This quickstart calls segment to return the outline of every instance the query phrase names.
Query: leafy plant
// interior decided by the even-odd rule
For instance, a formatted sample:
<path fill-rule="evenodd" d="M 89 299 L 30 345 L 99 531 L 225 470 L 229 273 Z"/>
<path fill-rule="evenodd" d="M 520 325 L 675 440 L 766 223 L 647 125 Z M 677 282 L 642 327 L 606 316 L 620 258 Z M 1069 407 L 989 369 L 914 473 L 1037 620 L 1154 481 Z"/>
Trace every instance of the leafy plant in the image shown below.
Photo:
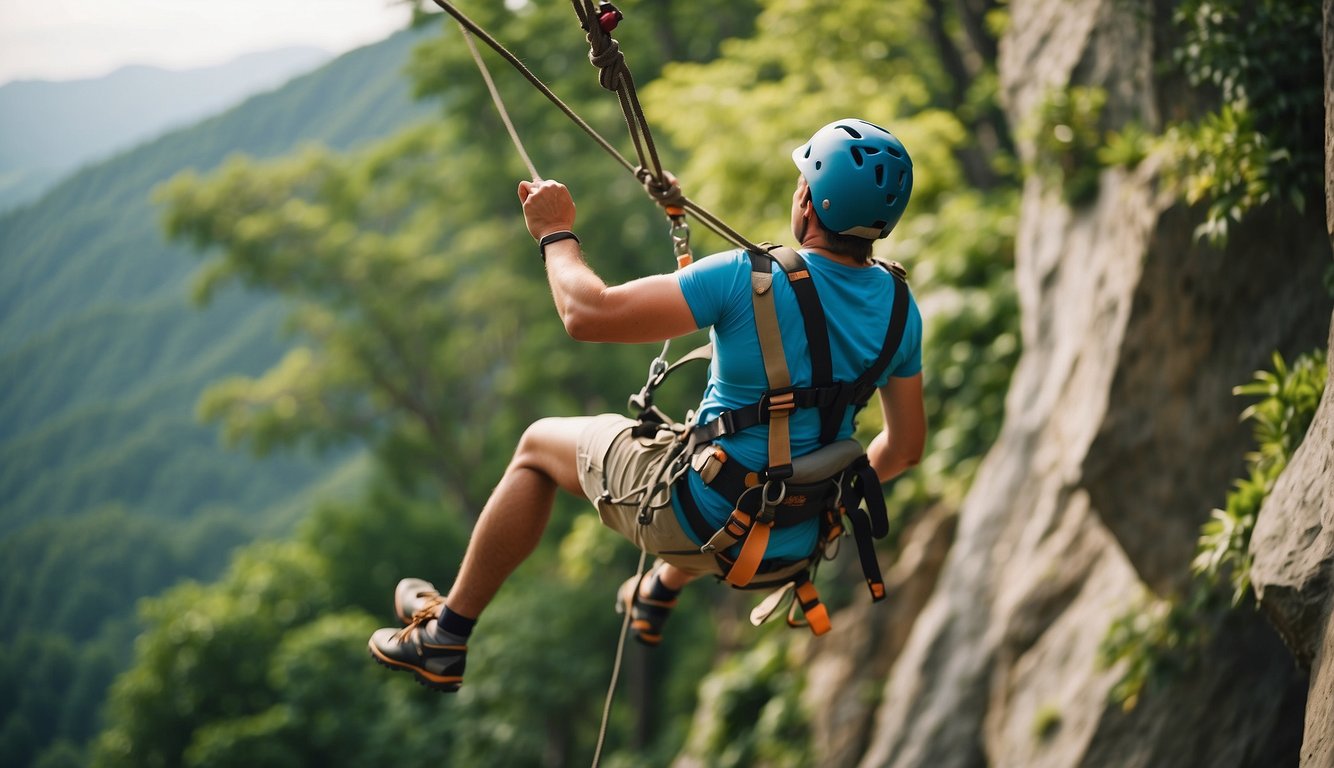
<path fill-rule="evenodd" d="M 1242 419 L 1253 421 L 1257 450 L 1247 455 L 1248 473 L 1230 492 L 1224 509 L 1215 509 L 1201 531 L 1192 570 L 1195 576 L 1185 598 L 1155 598 L 1147 595 L 1113 620 L 1099 648 L 1099 663 L 1106 668 L 1124 661 L 1125 671 L 1109 693 L 1112 700 L 1128 710 L 1133 709 L 1144 691 L 1163 685 L 1188 668 L 1213 635 L 1224 616 L 1250 595 L 1250 539 L 1260 507 L 1305 435 L 1324 392 L 1327 378 L 1326 354 L 1319 350 L 1298 358 L 1290 367 L 1277 352 L 1273 355 L 1273 371 L 1258 371 L 1251 382 L 1234 388 L 1235 395 L 1262 398 L 1242 411 Z"/>
<path fill-rule="evenodd" d="M 1249 469 L 1247 477 L 1237 481 L 1223 509 L 1214 509 L 1202 532 L 1192 570 L 1212 585 L 1227 579 L 1232 587 L 1232 604 L 1237 605 L 1250 590 L 1250 539 L 1260 507 L 1307 431 L 1322 396 L 1326 382 L 1326 356 L 1322 350 L 1298 358 L 1290 368 L 1279 354 L 1273 354 L 1273 371 L 1258 371 L 1252 382 L 1234 388 L 1234 394 L 1262 398 L 1243 411 L 1241 419 L 1252 421 L 1257 450 L 1247 455 Z"/>
<path fill-rule="evenodd" d="M 1087 205 L 1096 197 L 1100 172 L 1099 149 L 1104 142 L 1100 122 L 1107 96 L 1103 88 L 1073 86 L 1068 88 L 1054 88 L 1049 90 L 1038 108 L 1034 127 L 1035 171 L 1050 183 L 1059 185 L 1066 202 L 1073 206 Z"/>
<path fill-rule="evenodd" d="M 1179 175 L 1189 202 L 1209 201 L 1206 221 L 1196 234 L 1217 244 L 1225 240 L 1229 225 L 1239 221 L 1250 210 L 1273 199 L 1286 199 L 1300 212 L 1308 194 L 1319 192 L 1323 171 L 1323 78 L 1321 62 L 1321 8 L 1308 0 L 1187 0 L 1176 9 L 1175 20 L 1184 37 L 1174 56 L 1193 85 L 1215 87 L 1222 101 L 1220 110 L 1169 132 L 1169 143 L 1176 147 L 1180 163 Z"/>
<path fill-rule="evenodd" d="M 1217 623 L 1219 602 L 1212 591 L 1196 583 L 1186 600 L 1158 598 L 1147 592 L 1113 620 L 1098 648 L 1098 664 L 1105 669 L 1120 663 L 1126 664 L 1122 674 L 1109 693 L 1109 698 L 1125 711 L 1134 710 L 1143 694 L 1164 687 L 1191 669 L 1198 656 L 1196 652 L 1210 640 Z"/>
<path fill-rule="evenodd" d="M 1272 174 L 1274 166 L 1291 158 L 1288 150 L 1271 148 L 1269 140 L 1255 129 L 1253 116 L 1249 111 L 1226 105 L 1218 112 L 1207 115 L 1196 122 L 1173 127 L 1165 136 L 1164 144 L 1172 149 L 1178 163 L 1168 169 L 1168 178 L 1181 188 L 1187 203 L 1207 203 L 1206 220 L 1196 229 L 1195 236 L 1219 245 L 1225 241 L 1230 224 L 1239 222 L 1246 212 L 1269 201 L 1273 194 Z"/>
<path fill-rule="evenodd" d="M 800 696 L 805 679 L 789 660 L 789 643 L 771 636 L 768 640 L 732 657 L 706 678 L 701 686 L 701 706 L 717 714 L 707 727 L 696 731 L 685 752 L 720 768 L 756 765 L 797 767 L 810 764 L 808 715 L 801 707 Z"/>

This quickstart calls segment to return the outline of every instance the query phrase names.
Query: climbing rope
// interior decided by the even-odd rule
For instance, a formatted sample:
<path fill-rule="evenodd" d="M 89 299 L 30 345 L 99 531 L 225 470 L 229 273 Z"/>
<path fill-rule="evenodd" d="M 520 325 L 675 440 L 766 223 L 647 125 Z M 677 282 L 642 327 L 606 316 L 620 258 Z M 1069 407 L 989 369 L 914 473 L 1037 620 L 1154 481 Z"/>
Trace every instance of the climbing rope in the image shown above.
<path fill-rule="evenodd" d="M 710 211 L 691 200 L 681 192 L 679 186 L 662 171 L 654 145 L 632 84 L 632 80 L 617 43 L 612 54 L 614 40 L 602 26 L 602 19 L 587 0 L 572 0 L 588 36 L 599 41 L 596 45 L 603 46 L 603 34 L 609 42 L 599 49 L 596 64 L 609 64 L 611 75 L 604 76 L 600 67 L 599 81 L 615 84 L 637 153 L 641 158 L 641 165 L 633 164 L 560 98 L 517 57 L 485 30 L 468 17 L 448 0 L 432 0 L 466 30 L 498 54 L 610 156 L 644 185 L 646 192 L 658 205 L 670 204 L 692 215 L 709 229 L 740 248 L 756 251 L 758 247 Z M 588 31 L 587 18 L 594 18 L 593 28 L 602 32 Z"/>
<path fill-rule="evenodd" d="M 472 33 L 460 24 L 460 29 L 471 54 L 487 87 L 496 108 L 519 155 L 529 171 L 531 180 L 538 181 L 541 177 L 526 150 L 511 120 L 502 98 L 474 41 Z"/>

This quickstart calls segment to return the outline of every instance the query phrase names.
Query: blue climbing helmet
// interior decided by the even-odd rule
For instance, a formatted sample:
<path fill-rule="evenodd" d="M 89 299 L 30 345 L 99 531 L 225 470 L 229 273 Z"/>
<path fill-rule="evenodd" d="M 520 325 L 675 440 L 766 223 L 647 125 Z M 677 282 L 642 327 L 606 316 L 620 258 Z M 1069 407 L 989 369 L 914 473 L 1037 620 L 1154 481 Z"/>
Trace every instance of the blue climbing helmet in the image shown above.
<path fill-rule="evenodd" d="M 913 176 L 911 159 L 899 139 L 882 127 L 860 119 L 848 118 L 829 123 L 814 134 L 808 142 L 793 151 L 792 158 L 809 185 L 815 212 L 823 225 L 833 232 L 873 239 L 883 238 L 891 232 L 901 218 L 910 197 Z"/>

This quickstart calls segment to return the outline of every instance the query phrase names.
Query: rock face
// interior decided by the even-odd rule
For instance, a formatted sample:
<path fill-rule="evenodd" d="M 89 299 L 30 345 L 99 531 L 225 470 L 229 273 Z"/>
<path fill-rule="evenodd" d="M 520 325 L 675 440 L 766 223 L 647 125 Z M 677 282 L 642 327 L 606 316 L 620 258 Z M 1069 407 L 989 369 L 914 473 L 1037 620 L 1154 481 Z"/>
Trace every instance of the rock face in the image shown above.
<path fill-rule="evenodd" d="M 1312 669 L 1300 765 L 1315 768 L 1334 766 L 1334 592 L 1334 430 L 1334 327 L 1328 345 L 1330 370 L 1323 398 L 1306 437 L 1260 511 L 1250 546 L 1253 557 L 1252 579 L 1262 609 L 1278 629 L 1300 663 Z M 1324 24 L 1326 175 L 1326 230 L 1334 246 L 1334 87 L 1334 0 L 1324 0 Z"/>
<path fill-rule="evenodd" d="M 1296 764 L 1301 751 L 1309 765 L 1330 766 L 1334 639 L 1327 609 L 1298 612 L 1302 636 L 1317 663 L 1304 751 L 1302 725 L 1308 679 L 1264 617 L 1243 611 L 1231 616 L 1190 670 L 1125 713 L 1107 702 L 1121 669 L 1099 669 L 1096 652 L 1112 619 L 1150 590 L 1165 594 L 1183 585 L 1200 527 L 1240 473 L 1251 438 L 1231 389 L 1267 364 L 1274 349 L 1289 358 L 1326 343 L 1332 302 L 1322 283 L 1332 247 L 1319 210 L 1302 217 L 1278 210 L 1254 212 L 1220 252 L 1193 240 L 1200 216 L 1164 190 L 1155 159 L 1132 170 L 1103 170 L 1096 202 L 1074 210 L 1037 178 L 1024 187 L 1016 256 L 1025 348 L 1008 393 L 1006 423 L 960 512 L 955 542 L 934 591 L 892 666 L 860 765 L 864 767 L 1081 766 L 1279 766 Z M 1171 3 L 1112 0 L 1014 0 L 1001 59 L 1002 86 L 1012 125 L 1024 125 L 1049 86 L 1094 85 L 1109 93 L 1104 122 L 1112 128 L 1133 119 L 1155 131 L 1170 110 L 1176 118 L 1192 99 L 1154 65 L 1169 56 Z M 1330 535 L 1330 431 L 1313 433 L 1270 506 L 1310 511 L 1309 499 L 1326 499 L 1316 533 L 1282 524 L 1279 537 L 1297 554 L 1279 560 L 1308 569 L 1290 588 L 1328 594 L 1310 545 Z M 1326 740 L 1317 755 L 1312 738 Z"/>
<path fill-rule="evenodd" d="M 1253 584 L 1263 611 L 1278 629 L 1299 663 L 1313 671 L 1309 694 L 1301 765 L 1334 766 L 1334 617 L 1330 616 L 1334 603 L 1331 581 L 1334 576 L 1334 370 L 1332 366 L 1324 396 L 1306 437 L 1260 511 L 1251 543 Z M 1330 364 L 1334 366 L 1334 333 L 1330 339 Z"/>

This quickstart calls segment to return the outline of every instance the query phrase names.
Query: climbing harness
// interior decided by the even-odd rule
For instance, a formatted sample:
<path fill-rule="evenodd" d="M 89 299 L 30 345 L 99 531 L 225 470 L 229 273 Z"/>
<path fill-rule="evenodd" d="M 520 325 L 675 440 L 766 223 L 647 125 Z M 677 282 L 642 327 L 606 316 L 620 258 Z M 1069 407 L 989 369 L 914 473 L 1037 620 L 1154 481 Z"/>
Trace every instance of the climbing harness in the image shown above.
<path fill-rule="evenodd" d="M 881 350 L 870 367 L 852 382 L 834 381 L 827 324 L 805 259 L 790 247 L 768 246 L 751 253 L 752 300 L 768 388 L 756 402 L 723 412 L 707 423 L 687 425 L 676 472 L 692 467 L 706 485 L 735 507 L 722 527 L 715 530 L 703 516 L 687 482 L 675 485 L 682 512 L 696 540 L 705 542 L 697 552 L 659 552 L 660 557 L 693 571 L 710 570 L 734 587 L 748 589 L 780 588 L 752 613 L 752 623 L 763 623 L 787 595 L 795 598 L 787 618 L 791 626 L 809 625 L 814 634 L 822 634 L 831 628 L 812 580 L 820 561 L 833 557 L 848 520 L 872 601 L 883 600 L 886 594 L 873 543 L 888 534 L 888 516 L 878 478 L 858 441 L 835 438 L 849 410 L 866 406 L 900 345 L 907 322 L 908 296 L 905 273 L 898 264 L 877 262 L 895 281 L 895 294 Z M 812 364 L 812 384 L 804 387 L 792 386 L 779 330 L 772 289 L 775 270 L 791 284 L 804 323 Z M 803 524 L 817 519 L 820 533 L 810 556 L 791 562 L 765 562 L 764 553 L 772 530 Z M 715 441 L 760 425 L 768 426 L 768 457 L 765 467 L 749 468 L 728 454 Z M 791 456 L 789 424 L 792 413 L 801 408 L 818 409 L 821 422 L 820 449 L 800 457 Z M 708 357 L 708 347 L 701 347 L 652 378 L 638 399 L 651 404 L 652 390 L 682 363 Z M 805 620 L 796 619 L 799 607 Z"/>

